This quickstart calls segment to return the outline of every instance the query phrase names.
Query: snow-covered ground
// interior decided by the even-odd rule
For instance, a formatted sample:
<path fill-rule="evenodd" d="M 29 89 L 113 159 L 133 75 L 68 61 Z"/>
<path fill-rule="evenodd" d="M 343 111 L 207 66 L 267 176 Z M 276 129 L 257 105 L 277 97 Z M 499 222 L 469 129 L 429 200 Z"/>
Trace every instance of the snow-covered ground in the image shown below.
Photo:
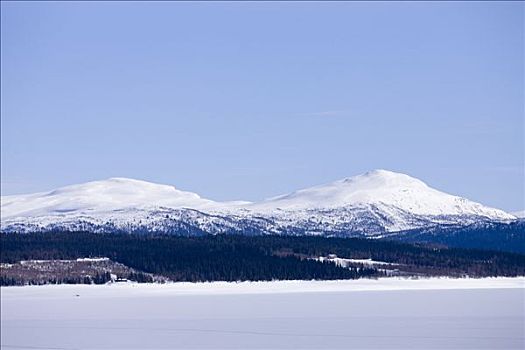
<path fill-rule="evenodd" d="M 499 349 L 523 349 L 525 344 L 524 333 L 525 278 L 495 278 L 491 279 L 437 279 L 415 280 L 390 279 L 345 281 L 296 281 L 241 283 L 179 283 L 160 285 L 133 284 L 9 287 L 1 289 L 1 349 L 98 349 L 249 348 L 345 348 L 420 349 L 424 348 Z"/>
<path fill-rule="evenodd" d="M 332 255 L 327 257 L 320 257 L 316 260 L 323 262 L 326 261 L 334 262 L 337 266 L 347 267 L 353 264 L 359 264 L 364 265 L 369 267 L 388 266 L 399 266 L 399 264 L 373 260 L 371 259 L 350 259 L 337 257 L 336 255 Z"/>

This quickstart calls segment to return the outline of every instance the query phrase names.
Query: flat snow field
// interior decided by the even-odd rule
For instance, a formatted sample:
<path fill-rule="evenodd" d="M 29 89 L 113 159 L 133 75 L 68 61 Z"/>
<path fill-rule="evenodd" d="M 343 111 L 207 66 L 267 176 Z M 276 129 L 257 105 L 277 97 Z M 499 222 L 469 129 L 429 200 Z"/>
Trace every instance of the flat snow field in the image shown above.
<path fill-rule="evenodd" d="M 162 285 L 117 284 L 100 286 L 88 285 L 32 286 L 1 288 L 1 349 L 173 349 L 177 348 L 234 349 L 428 349 L 524 349 L 525 278 L 404 280 L 392 279 L 337 281 L 298 281 L 239 283 L 178 283 Z"/>

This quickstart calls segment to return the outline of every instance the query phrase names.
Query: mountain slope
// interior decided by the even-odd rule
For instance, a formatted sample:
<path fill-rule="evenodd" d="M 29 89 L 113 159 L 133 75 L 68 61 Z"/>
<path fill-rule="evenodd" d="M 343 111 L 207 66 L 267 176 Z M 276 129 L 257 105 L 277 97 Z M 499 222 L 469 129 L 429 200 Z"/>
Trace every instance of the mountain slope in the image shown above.
<path fill-rule="evenodd" d="M 179 190 L 172 186 L 125 178 L 110 178 L 110 179 L 63 187 L 52 191 L 27 195 L 2 196 L 2 218 L 18 217 L 23 216 L 30 217 L 63 213 L 88 211 L 93 212 L 106 212 L 114 210 L 135 209 L 162 207 L 173 208 L 210 209 L 218 206 L 225 207 L 239 203 L 233 202 L 218 203 L 211 200 L 205 199 L 194 193 Z"/>
<path fill-rule="evenodd" d="M 352 236 L 361 235 L 377 237 L 389 232 L 447 225 L 467 225 L 479 222 L 515 220 L 515 217 L 502 211 L 432 189 L 421 181 L 406 175 L 383 170 L 376 170 L 361 175 L 275 197 L 258 203 L 240 202 L 216 202 L 201 198 L 196 194 L 179 190 L 172 186 L 161 185 L 131 179 L 117 178 L 64 187 L 50 192 L 27 195 L 1 197 L 2 231 L 15 232 L 66 230 L 137 232 L 161 232 L 192 235 L 197 234 L 239 233 L 246 234 L 295 234 Z"/>
<path fill-rule="evenodd" d="M 247 206 L 248 208 L 258 211 L 274 210 L 278 208 L 289 210 L 324 208 L 334 208 L 355 205 L 368 205 L 389 206 L 418 215 L 477 215 L 495 219 L 510 219 L 512 216 L 500 210 L 487 207 L 460 197 L 450 195 L 436 190 L 429 187 L 423 182 L 407 175 L 384 170 L 374 170 L 367 173 L 326 184 L 305 189 Z"/>

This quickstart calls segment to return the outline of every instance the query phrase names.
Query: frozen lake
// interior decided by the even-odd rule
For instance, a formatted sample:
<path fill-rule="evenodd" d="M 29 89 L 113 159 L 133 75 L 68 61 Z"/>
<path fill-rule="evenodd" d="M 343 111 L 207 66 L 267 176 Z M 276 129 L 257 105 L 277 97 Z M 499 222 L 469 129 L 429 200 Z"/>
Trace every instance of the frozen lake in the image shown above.
<path fill-rule="evenodd" d="M 11 287 L 1 289 L 1 349 L 150 349 L 197 348 L 262 349 L 269 348 L 292 349 L 300 348 L 383 349 L 520 349 L 524 348 L 525 278 L 507 279 L 473 280 L 404 280 L 392 279 L 322 282 L 211 283 L 195 284 L 142 285 L 128 284 L 96 286 L 78 285 Z"/>

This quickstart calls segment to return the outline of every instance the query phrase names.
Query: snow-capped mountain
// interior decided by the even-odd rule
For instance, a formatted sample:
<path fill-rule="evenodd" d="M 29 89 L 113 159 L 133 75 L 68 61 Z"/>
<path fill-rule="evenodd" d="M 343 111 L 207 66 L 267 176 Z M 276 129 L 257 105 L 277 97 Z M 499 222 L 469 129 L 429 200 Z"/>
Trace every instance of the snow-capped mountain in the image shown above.
<path fill-rule="evenodd" d="M 455 196 L 444 193 L 431 188 L 422 181 L 407 175 L 384 170 L 374 170 L 367 173 L 326 184 L 301 190 L 285 195 L 272 198 L 262 202 L 247 206 L 254 210 L 263 211 L 268 210 L 273 211 L 277 208 L 289 210 L 300 210 L 320 208 L 336 208 L 355 205 L 372 205 L 392 207 L 414 214 L 435 216 L 442 215 L 478 215 L 496 219 L 509 218 L 510 215 L 500 210 L 486 207 L 480 204 Z"/>
<path fill-rule="evenodd" d="M 521 210 L 521 211 L 512 212 L 511 214 L 518 218 L 523 219 L 525 219 L 525 210 Z"/>
<path fill-rule="evenodd" d="M 217 202 L 202 198 L 196 194 L 179 190 L 172 186 L 156 184 L 131 179 L 117 178 L 64 187 L 53 191 L 26 195 L 5 196 L 1 198 L 1 227 L 4 232 L 48 231 L 56 229 L 71 230 L 138 232 L 163 232 L 183 234 L 205 234 L 232 233 L 255 234 L 304 234 L 349 236 L 362 235 L 374 237 L 397 231 L 445 225 L 467 225 L 480 222 L 516 220 L 514 216 L 497 209 L 487 207 L 460 197 L 447 194 L 431 188 L 421 181 L 407 175 L 383 170 L 375 170 L 364 174 L 268 199 L 257 203 L 243 202 Z"/>
<path fill-rule="evenodd" d="M 95 181 L 77 185 L 67 186 L 48 192 L 25 195 L 3 196 L 1 207 L 3 218 L 22 216 L 26 217 L 45 216 L 62 213 L 105 212 L 117 210 L 156 208 L 160 207 L 173 208 L 210 209 L 216 207 L 227 207 L 231 205 L 241 204 L 244 202 L 225 202 L 219 203 L 205 199 L 194 193 L 178 190 L 174 186 L 158 184 L 138 180 L 123 178 L 111 178 L 103 181 Z"/>

